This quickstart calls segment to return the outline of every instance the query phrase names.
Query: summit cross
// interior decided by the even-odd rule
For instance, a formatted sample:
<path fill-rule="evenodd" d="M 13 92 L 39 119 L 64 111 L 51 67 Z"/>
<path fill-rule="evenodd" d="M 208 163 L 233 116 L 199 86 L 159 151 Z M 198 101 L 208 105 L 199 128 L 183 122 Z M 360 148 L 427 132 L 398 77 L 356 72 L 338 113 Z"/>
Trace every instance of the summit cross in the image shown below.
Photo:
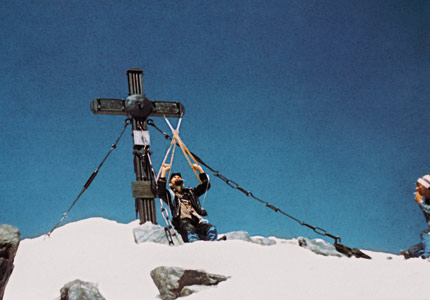
<path fill-rule="evenodd" d="M 148 117 L 169 117 L 180 118 L 185 114 L 184 107 L 180 102 L 160 101 L 154 101 L 150 100 L 145 96 L 143 86 L 143 74 L 142 70 L 136 68 L 132 68 L 127 71 L 129 95 L 126 99 L 100 98 L 96 98 L 92 100 L 90 108 L 94 114 L 117 115 L 127 116 L 132 124 L 133 140 L 134 171 L 136 175 L 136 181 L 132 182 L 132 194 L 135 199 L 136 218 L 138 212 L 141 224 L 149 221 L 157 225 L 156 219 L 155 202 L 156 195 L 155 184 L 150 156 L 150 138 L 147 120 Z"/>

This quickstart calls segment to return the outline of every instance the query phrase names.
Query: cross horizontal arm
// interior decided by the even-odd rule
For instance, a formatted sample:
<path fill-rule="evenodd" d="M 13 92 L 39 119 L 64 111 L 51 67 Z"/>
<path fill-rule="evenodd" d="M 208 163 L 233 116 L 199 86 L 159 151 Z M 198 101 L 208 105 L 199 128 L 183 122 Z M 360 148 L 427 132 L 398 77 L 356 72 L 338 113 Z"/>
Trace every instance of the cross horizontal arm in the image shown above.
<path fill-rule="evenodd" d="M 93 99 L 90 105 L 91 111 L 95 114 L 119 115 L 127 115 L 127 113 L 125 107 L 125 100 L 123 99 L 118 99 L 100 98 L 96 98 L 94 99 Z"/>
<path fill-rule="evenodd" d="M 96 98 L 92 100 L 90 107 L 94 114 L 117 115 L 128 115 L 125 99 L 100 98 Z M 149 116 L 157 117 L 161 117 L 165 116 L 168 117 L 179 118 L 183 116 L 185 112 L 184 106 L 180 102 L 160 101 L 150 101 L 153 108 L 151 113 Z"/>

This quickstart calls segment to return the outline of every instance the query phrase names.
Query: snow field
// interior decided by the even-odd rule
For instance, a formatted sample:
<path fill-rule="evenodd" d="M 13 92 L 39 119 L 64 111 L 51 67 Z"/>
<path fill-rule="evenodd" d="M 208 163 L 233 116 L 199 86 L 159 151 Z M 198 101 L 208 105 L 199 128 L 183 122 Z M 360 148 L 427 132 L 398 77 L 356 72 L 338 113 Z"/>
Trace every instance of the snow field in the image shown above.
<path fill-rule="evenodd" d="M 15 267 L 5 292 L 4 300 L 38 300 L 55 299 L 59 297 L 61 288 L 68 282 L 77 279 L 97 283 L 102 295 L 108 300 L 135 300 L 160 299 L 158 290 L 150 277 L 150 271 L 159 266 L 175 266 L 190 269 L 200 269 L 210 273 L 225 275 L 231 278 L 215 287 L 208 287 L 187 297 L 188 300 L 203 299 L 386 299 L 429 299 L 430 287 L 427 282 L 430 271 L 430 263 L 420 259 L 405 260 L 397 255 L 367 251 L 373 260 L 339 257 L 328 257 L 316 254 L 299 246 L 295 240 L 276 239 L 277 245 L 265 246 L 237 240 L 214 242 L 199 242 L 173 247 L 154 243 L 136 244 L 131 230 L 139 225 L 137 220 L 126 225 L 100 218 L 92 218 L 66 225 L 56 230 L 49 238 L 45 236 L 21 241 L 15 261 Z"/>

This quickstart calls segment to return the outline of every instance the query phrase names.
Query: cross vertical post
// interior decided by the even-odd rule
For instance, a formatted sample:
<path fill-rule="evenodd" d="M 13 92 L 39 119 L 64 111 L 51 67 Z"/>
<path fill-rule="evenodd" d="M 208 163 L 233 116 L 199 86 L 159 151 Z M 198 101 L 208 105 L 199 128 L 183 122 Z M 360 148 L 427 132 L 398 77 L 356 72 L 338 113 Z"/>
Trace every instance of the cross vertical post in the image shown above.
<path fill-rule="evenodd" d="M 136 218 L 139 213 L 140 225 L 149 221 L 156 225 L 155 199 L 157 196 L 156 185 L 150 157 L 150 137 L 148 129 L 147 118 L 151 116 L 158 117 L 170 117 L 181 118 L 185 112 L 183 105 L 179 102 L 161 101 L 152 101 L 145 97 L 143 86 L 143 74 L 142 70 L 135 68 L 130 68 L 127 72 L 129 95 L 127 99 L 95 98 L 91 103 L 90 107 L 94 114 L 121 115 L 126 115 L 131 121 L 133 134 L 133 144 L 134 170 L 136 177 L 136 181 L 132 182 L 132 194 L 135 199 Z"/>
<path fill-rule="evenodd" d="M 153 182 L 152 166 L 150 163 L 150 153 L 149 149 L 150 145 L 150 138 L 146 120 L 138 120 L 133 117 L 132 121 L 133 139 L 134 143 L 133 147 L 134 163 L 134 171 L 136 175 L 136 181 L 132 183 L 132 191 L 135 198 L 135 207 L 140 217 L 140 223 L 142 224 L 149 221 L 157 225 L 156 218 L 155 201 L 156 193 Z M 143 72 L 139 69 L 129 69 L 127 72 L 129 96 L 136 95 L 141 95 L 145 98 L 143 86 Z"/>

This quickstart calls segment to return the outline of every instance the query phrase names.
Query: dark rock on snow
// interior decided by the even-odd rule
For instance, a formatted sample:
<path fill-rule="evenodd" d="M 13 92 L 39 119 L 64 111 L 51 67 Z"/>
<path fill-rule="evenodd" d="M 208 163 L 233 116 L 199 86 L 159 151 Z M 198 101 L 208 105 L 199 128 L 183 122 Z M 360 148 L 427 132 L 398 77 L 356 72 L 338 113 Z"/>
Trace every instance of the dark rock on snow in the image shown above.
<path fill-rule="evenodd" d="M 61 295 L 60 300 L 106 300 L 100 293 L 96 285 L 92 283 L 82 281 L 78 279 L 73 281 L 66 284 L 60 291 Z"/>
<path fill-rule="evenodd" d="M 20 233 L 16 227 L 9 225 L 0 225 L 0 300 L 3 299 L 5 289 L 8 282 L 9 278 L 12 273 L 14 267 L 13 263 L 20 241 Z"/>
<path fill-rule="evenodd" d="M 204 271 L 198 270 L 187 270 L 176 267 L 169 267 L 161 266 L 151 271 L 151 276 L 155 284 L 160 291 L 160 295 L 163 300 L 169 300 L 184 296 L 187 296 L 200 290 L 196 285 L 201 286 L 210 286 L 215 285 L 230 278 L 226 276 L 213 274 L 209 274 Z"/>

